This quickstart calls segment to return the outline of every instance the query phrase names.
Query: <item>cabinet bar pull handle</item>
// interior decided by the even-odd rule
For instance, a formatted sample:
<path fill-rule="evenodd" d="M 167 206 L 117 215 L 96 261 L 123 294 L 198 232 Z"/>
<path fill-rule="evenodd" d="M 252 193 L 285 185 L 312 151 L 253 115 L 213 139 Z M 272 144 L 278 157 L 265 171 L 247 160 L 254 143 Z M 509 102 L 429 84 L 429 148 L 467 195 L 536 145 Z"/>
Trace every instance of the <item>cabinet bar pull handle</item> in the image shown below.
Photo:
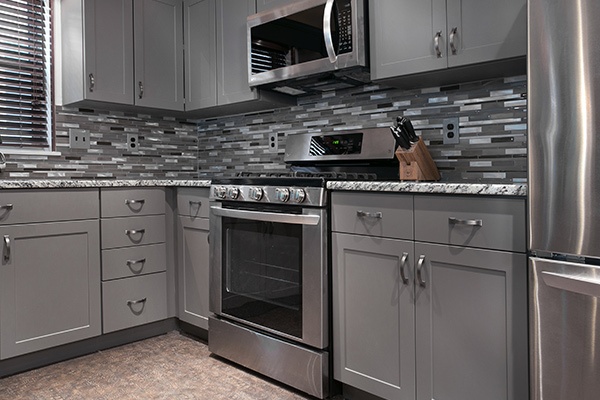
<path fill-rule="evenodd" d="M 130 205 L 141 204 L 141 205 L 145 204 L 145 199 L 138 200 L 132 199 L 126 199 L 125 202 L 126 205 Z"/>
<path fill-rule="evenodd" d="M 2 205 L 1 204 L 0 209 L 7 210 L 9 211 L 13 209 L 13 204 L 9 203 L 5 205 Z"/>
<path fill-rule="evenodd" d="M 440 31 L 438 31 L 434 37 L 434 46 L 437 58 L 441 58 L 442 57 L 442 53 L 440 49 L 440 40 L 442 36 L 442 32 Z"/>
<path fill-rule="evenodd" d="M 375 213 L 366 212 L 360 210 L 357 211 L 357 216 L 360 218 L 369 218 L 382 219 L 382 213 L 380 212 L 373 212 Z"/>
<path fill-rule="evenodd" d="M 10 262 L 11 256 L 11 245 L 10 236 L 8 235 L 4 235 L 4 245 L 5 249 L 3 259 L 5 263 L 6 263 Z"/>
<path fill-rule="evenodd" d="M 143 235 L 145 233 L 145 229 L 134 230 L 132 229 L 127 229 L 129 230 L 125 230 L 125 234 L 129 236 L 138 234 L 142 234 Z"/>
<path fill-rule="evenodd" d="M 457 49 L 455 44 L 455 40 L 457 33 L 457 27 L 453 27 L 449 35 L 449 43 L 451 50 L 452 54 L 455 55 L 457 54 Z"/>
<path fill-rule="evenodd" d="M 144 92 L 144 87 L 142 81 L 140 81 L 138 82 L 139 92 L 139 99 L 142 99 Z"/>
<path fill-rule="evenodd" d="M 449 224 L 454 225 L 464 225 L 478 227 L 482 227 L 483 223 L 481 219 L 473 220 L 466 220 L 460 219 L 453 217 L 449 217 Z"/>
<path fill-rule="evenodd" d="M 406 277 L 405 270 L 407 260 L 409 255 L 407 252 L 403 252 L 403 253 L 400 264 L 400 272 L 402 281 L 404 284 L 408 284 L 409 282 L 408 278 Z"/>
<path fill-rule="evenodd" d="M 89 91 L 92 92 L 94 91 L 95 83 L 95 79 L 93 74 L 91 72 L 89 75 Z"/>
<path fill-rule="evenodd" d="M 142 304 L 146 302 L 147 300 L 147 298 L 143 298 L 139 300 L 129 300 L 127 301 L 127 305 L 130 306 L 138 304 Z"/>
<path fill-rule="evenodd" d="M 425 255 L 421 255 L 419 258 L 417 266 L 417 279 L 420 286 L 425 287 L 426 287 L 426 283 L 422 278 L 422 273 L 423 265 L 425 261 Z"/>

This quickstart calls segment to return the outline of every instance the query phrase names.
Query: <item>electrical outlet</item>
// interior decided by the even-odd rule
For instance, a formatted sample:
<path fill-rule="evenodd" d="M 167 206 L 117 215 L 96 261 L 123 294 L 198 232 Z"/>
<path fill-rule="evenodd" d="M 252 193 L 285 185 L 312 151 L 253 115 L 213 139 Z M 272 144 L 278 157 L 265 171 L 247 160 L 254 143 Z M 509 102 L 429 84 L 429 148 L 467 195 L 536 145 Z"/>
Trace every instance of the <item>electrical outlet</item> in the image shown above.
<path fill-rule="evenodd" d="M 270 133 L 269 136 L 268 140 L 269 152 L 271 152 L 276 153 L 278 150 L 278 137 L 277 133 Z"/>
<path fill-rule="evenodd" d="M 127 136 L 127 149 L 132 152 L 136 152 L 139 151 L 139 139 L 138 134 L 132 133 L 128 133 Z"/>
<path fill-rule="evenodd" d="M 80 129 L 69 129 L 69 144 L 70 148 L 77 149 L 90 149 L 90 135 L 89 131 L 84 130 Z"/>
<path fill-rule="evenodd" d="M 460 135 L 459 134 L 459 120 L 458 116 L 453 118 L 443 119 L 443 144 L 458 144 Z"/>

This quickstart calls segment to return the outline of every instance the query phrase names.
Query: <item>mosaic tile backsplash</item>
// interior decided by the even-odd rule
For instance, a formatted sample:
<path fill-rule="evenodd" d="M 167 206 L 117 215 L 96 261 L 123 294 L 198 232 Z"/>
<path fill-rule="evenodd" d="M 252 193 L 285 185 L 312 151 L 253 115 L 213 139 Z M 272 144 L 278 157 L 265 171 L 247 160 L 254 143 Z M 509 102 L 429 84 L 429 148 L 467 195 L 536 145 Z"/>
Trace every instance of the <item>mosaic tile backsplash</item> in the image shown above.
<path fill-rule="evenodd" d="M 0 179 L 57 178 L 158 178 L 209 178 L 222 175 L 231 175 L 244 170 L 257 171 L 285 171 L 287 167 L 283 161 L 286 137 L 294 134 L 349 130 L 389 126 L 399 114 L 410 118 L 417 132 L 424 140 L 445 182 L 524 183 L 527 175 L 526 98 L 526 76 L 519 76 L 464 84 L 407 91 L 377 85 L 373 85 L 299 98 L 298 105 L 265 112 L 196 121 L 121 112 L 58 107 L 56 111 L 56 150 L 61 155 L 7 155 L 7 169 L 0 173 Z M 452 145 L 443 144 L 442 121 L 450 117 L 460 117 L 460 143 Z M 80 129 L 90 132 L 90 149 L 71 149 L 68 144 L 69 129 Z M 127 133 L 139 135 L 139 147 L 134 151 L 127 147 Z M 277 133 L 278 152 L 271 152 L 269 146 L 270 133 Z"/>

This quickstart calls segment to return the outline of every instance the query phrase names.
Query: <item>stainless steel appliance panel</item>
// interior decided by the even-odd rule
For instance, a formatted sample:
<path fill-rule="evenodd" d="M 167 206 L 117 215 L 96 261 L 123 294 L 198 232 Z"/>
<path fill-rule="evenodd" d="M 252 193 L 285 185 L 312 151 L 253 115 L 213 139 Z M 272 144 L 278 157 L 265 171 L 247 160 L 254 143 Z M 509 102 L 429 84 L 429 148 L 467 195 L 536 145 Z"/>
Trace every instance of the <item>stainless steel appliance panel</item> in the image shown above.
<path fill-rule="evenodd" d="M 600 257 L 600 195 L 600 143 L 598 134 L 600 127 L 600 48 L 595 40 L 600 36 L 600 2 L 596 0 L 567 1 L 561 0 L 528 0 L 528 118 L 529 182 L 530 249 L 595 257 Z"/>
<path fill-rule="evenodd" d="M 598 400 L 600 390 L 600 267 L 559 261 L 531 258 L 530 293 L 531 379 L 532 400 Z"/>

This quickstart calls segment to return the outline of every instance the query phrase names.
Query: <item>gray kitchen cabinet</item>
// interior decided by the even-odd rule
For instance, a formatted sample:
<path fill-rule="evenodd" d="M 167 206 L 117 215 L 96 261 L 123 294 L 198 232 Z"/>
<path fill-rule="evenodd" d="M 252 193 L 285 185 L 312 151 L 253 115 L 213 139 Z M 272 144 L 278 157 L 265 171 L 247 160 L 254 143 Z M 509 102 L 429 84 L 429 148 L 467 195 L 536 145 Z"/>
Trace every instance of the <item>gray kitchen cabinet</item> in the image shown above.
<path fill-rule="evenodd" d="M 208 239 L 209 235 L 208 202 L 209 188 L 180 188 L 177 195 L 178 213 L 178 293 L 178 318 L 183 321 L 207 330 L 209 311 L 208 307 L 209 297 L 209 246 Z"/>
<path fill-rule="evenodd" d="M 512 0 L 500 2 L 493 0 L 428 0 L 416 2 L 405 0 L 379 0 L 369 2 L 371 67 L 371 78 L 376 80 L 486 62 L 503 60 L 526 55 L 526 0 Z"/>
<path fill-rule="evenodd" d="M 293 0 L 256 0 L 256 6 L 257 12 L 261 12 L 267 10 L 277 7 L 285 6 L 293 3 L 297 1 Z"/>
<path fill-rule="evenodd" d="M 41 219 L 45 223 L 32 223 L 30 216 L 20 220 L 19 215 L 27 217 L 27 208 L 33 205 L 25 191 L 5 191 L 11 202 L 7 212 L 17 211 L 9 219 L 13 225 L 1 225 L 0 233 L 3 239 L 2 258 L 0 272 L 0 358 L 4 359 L 100 335 L 101 331 L 100 266 L 100 255 L 98 190 L 82 189 L 77 191 L 53 190 L 29 191 L 37 199 L 47 194 L 48 206 L 41 209 L 57 211 L 54 216 L 51 211 Z M 73 204 L 69 199 L 71 194 L 80 201 L 74 210 L 73 217 L 69 216 L 68 210 Z M 66 201 L 60 202 L 50 201 L 59 195 Z M 0 195 L 3 202 L 8 198 Z"/>
<path fill-rule="evenodd" d="M 334 378 L 345 383 L 386 399 L 406 400 L 415 398 L 415 317 L 413 275 L 414 253 L 414 242 L 352 234 L 332 233 L 333 281 L 333 326 Z M 402 279 L 403 273 L 408 281 Z"/>

